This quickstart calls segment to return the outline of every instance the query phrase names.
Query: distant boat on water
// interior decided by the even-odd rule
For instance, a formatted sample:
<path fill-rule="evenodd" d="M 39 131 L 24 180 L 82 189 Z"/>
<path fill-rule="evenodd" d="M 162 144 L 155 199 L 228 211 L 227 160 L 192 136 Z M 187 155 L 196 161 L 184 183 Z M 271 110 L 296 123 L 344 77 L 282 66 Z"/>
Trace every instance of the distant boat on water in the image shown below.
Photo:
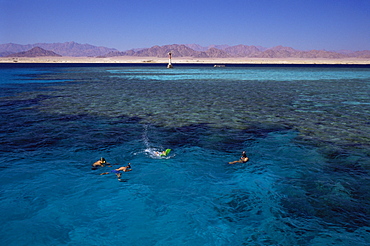
<path fill-rule="evenodd" d="M 225 65 L 214 65 L 214 67 L 225 67 Z"/>

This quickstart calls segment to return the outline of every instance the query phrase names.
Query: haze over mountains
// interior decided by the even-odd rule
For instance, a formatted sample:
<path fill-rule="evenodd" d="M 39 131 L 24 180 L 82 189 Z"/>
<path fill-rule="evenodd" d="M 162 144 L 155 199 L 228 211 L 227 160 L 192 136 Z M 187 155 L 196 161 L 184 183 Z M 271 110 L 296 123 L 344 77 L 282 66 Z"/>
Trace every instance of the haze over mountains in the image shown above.
<path fill-rule="evenodd" d="M 95 46 L 88 44 L 81 44 L 74 42 L 67 42 L 63 43 L 40 43 L 24 45 L 10 43 L 6 44 L 0 44 L 0 57 L 8 56 L 14 54 L 21 52 L 27 51 L 33 48 L 38 47 L 50 51 L 54 52 L 59 55 L 63 56 L 80 57 L 92 57 L 101 56 L 113 51 L 117 51 L 116 49 L 99 46 Z"/>
<path fill-rule="evenodd" d="M 370 58 L 370 50 L 358 51 L 331 51 L 319 50 L 301 51 L 290 47 L 278 46 L 271 48 L 267 48 L 259 46 L 238 45 L 234 46 L 224 45 L 212 45 L 205 47 L 195 44 L 178 44 L 158 46 L 154 46 L 149 48 L 135 49 L 124 51 L 119 51 L 116 49 L 99 46 L 95 46 L 88 44 L 81 44 L 73 42 L 67 42 L 63 43 L 42 43 L 23 45 L 9 43 L 0 45 L 0 57 L 26 57 L 49 56 L 91 57 L 107 57 L 126 56 L 149 57 L 168 57 L 168 52 L 172 52 L 173 57 L 214 58 L 230 58 L 234 57 L 259 58 L 329 58 L 333 59 L 340 58 Z"/>

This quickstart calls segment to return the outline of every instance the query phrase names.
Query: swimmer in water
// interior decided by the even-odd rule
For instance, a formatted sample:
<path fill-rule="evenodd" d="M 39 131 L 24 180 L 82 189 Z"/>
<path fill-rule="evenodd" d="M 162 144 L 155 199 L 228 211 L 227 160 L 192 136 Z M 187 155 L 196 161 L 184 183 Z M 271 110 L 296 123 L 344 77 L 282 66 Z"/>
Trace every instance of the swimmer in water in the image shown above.
<path fill-rule="evenodd" d="M 166 155 L 166 151 L 161 151 L 163 152 L 154 152 L 156 156 L 165 156 Z"/>
<path fill-rule="evenodd" d="M 118 179 L 120 179 L 121 175 L 121 171 L 126 172 L 132 171 L 130 163 L 129 162 L 127 166 L 123 166 L 113 170 L 109 172 L 102 173 L 99 175 L 105 175 L 111 173 L 115 173 Z"/>
<path fill-rule="evenodd" d="M 106 158 L 101 157 L 99 160 L 92 164 L 92 169 L 95 170 L 98 168 L 96 167 L 104 167 L 106 165 L 110 165 L 110 163 L 107 163 L 105 159 Z"/>
<path fill-rule="evenodd" d="M 170 153 L 171 149 L 167 149 L 164 151 L 158 152 L 154 152 L 155 155 L 160 157 L 165 156 L 166 156 Z"/>
<path fill-rule="evenodd" d="M 245 163 L 249 161 L 249 158 L 247 156 L 245 150 L 244 152 L 243 150 L 242 155 L 239 160 L 231 162 L 228 163 L 230 164 L 241 163 Z"/>

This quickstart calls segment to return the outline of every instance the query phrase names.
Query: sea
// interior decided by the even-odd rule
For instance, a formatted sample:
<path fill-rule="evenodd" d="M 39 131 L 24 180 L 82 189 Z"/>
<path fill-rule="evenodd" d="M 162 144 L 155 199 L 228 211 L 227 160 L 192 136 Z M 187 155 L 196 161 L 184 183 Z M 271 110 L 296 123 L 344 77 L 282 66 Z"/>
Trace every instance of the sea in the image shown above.
<path fill-rule="evenodd" d="M 246 65 L 229 64 L 224 67 L 202 64 L 173 64 L 174 69 L 167 69 L 165 64 L 0 64 L 0 244 L 8 246 L 111 245 L 165 246 L 184 245 L 198 246 L 229 245 L 305 245 L 309 246 L 330 245 L 370 245 L 370 65 Z M 120 179 L 110 171 L 130 163 L 132 171 L 122 173 Z M 110 165 L 94 169 L 91 165 L 103 156 Z M 246 151 L 249 161 L 245 163 L 228 164 L 240 158 L 242 151 Z M 172 149 L 168 156 L 158 157 L 155 152 Z"/>

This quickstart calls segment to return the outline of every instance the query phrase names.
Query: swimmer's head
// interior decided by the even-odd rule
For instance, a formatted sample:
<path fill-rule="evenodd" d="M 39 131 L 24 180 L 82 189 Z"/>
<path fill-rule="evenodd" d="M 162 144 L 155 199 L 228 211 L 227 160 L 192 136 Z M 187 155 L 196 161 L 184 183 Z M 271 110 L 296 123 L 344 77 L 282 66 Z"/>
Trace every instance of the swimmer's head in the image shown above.
<path fill-rule="evenodd" d="M 127 168 L 131 168 L 130 162 L 129 164 L 128 162 Z"/>
<path fill-rule="evenodd" d="M 246 157 L 246 151 L 243 151 L 242 154 L 242 156 Z"/>
<path fill-rule="evenodd" d="M 102 163 L 106 163 L 106 162 L 105 158 L 101 157 L 100 160 Z"/>

